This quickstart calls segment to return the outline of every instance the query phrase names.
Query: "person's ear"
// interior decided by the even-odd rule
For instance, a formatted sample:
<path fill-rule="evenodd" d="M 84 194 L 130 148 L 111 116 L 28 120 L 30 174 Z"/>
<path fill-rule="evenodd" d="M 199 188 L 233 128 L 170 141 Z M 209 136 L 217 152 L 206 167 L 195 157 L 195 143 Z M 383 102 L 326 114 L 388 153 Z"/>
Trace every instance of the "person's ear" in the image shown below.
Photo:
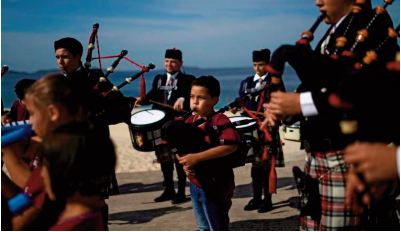
<path fill-rule="evenodd" d="M 213 104 L 214 105 L 216 105 L 219 101 L 219 97 L 214 97 L 212 98 Z"/>
<path fill-rule="evenodd" d="M 177 63 L 180 68 L 183 66 L 183 60 L 177 60 Z"/>
<path fill-rule="evenodd" d="M 54 122 L 60 119 L 61 115 L 61 113 L 60 108 L 53 104 L 52 104 L 47 107 L 48 113 L 50 120 Z"/>

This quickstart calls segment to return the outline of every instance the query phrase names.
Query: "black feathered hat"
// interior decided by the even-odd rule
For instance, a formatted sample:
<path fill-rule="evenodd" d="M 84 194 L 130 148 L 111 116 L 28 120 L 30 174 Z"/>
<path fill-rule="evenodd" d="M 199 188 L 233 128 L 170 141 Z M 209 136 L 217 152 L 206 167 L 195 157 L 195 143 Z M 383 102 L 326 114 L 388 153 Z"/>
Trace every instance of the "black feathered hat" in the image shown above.
<path fill-rule="evenodd" d="M 166 49 L 165 55 L 165 59 L 166 58 L 176 59 L 182 61 L 182 52 L 178 49 L 174 48 L 172 49 Z"/>
<path fill-rule="evenodd" d="M 253 61 L 254 62 L 264 62 L 269 63 L 270 61 L 270 50 L 268 49 L 259 49 L 261 50 L 257 50 L 253 51 L 253 57 L 252 55 Z"/>
<path fill-rule="evenodd" d="M 58 48 L 63 48 L 67 50 L 73 54 L 74 55 L 80 55 L 80 57 L 83 53 L 83 48 L 82 44 L 79 41 L 74 38 L 68 37 L 57 40 L 57 41 L 54 42 L 54 46 L 55 50 L 60 49 Z"/>

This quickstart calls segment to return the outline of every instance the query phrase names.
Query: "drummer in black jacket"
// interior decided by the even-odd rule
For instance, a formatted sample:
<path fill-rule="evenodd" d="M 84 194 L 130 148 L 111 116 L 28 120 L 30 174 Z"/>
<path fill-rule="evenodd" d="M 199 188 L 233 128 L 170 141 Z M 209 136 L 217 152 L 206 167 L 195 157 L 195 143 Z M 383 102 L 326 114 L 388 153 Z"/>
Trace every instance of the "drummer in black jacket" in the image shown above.
<path fill-rule="evenodd" d="M 253 152 L 251 173 L 253 192 L 253 197 L 243 209 L 247 211 L 254 210 L 258 210 L 259 213 L 267 212 L 273 209 L 272 206 L 272 194 L 269 190 L 269 175 L 271 167 L 272 155 L 276 155 L 276 165 L 283 167 L 284 163 L 283 153 L 278 129 L 278 126 L 271 129 L 271 136 L 275 138 L 270 142 L 263 142 L 263 132 L 258 131 L 259 138 L 259 143 L 253 147 L 252 153 Z M 261 94 L 262 90 L 266 89 L 267 90 L 271 84 L 271 76 L 266 70 L 266 66 L 270 61 L 270 50 L 268 49 L 254 50 L 252 54 L 253 67 L 255 74 L 246 78 L 241 83 L 239 91 L 239 96 L 243 102 L 243 106 L 249 110 L 261 112 L 265 111 L 262 106 L 263 102 L 268 101 L 268 94 Z M 268 155 L 268 160 L 262 160 L 262 154 L 264 149 L 267 149 Z M 245 111 L 243 116 L 249 116 Z M 262 194 L 264 195 L 264 199 L 262 201 Z M 280 88 L 284 89 L 284 85 Z"/>
<path fill-rule="evenodd" d="M 173 119 L 177 112 L 189 111 L 190 96 L 191 84 L 195 77 L 184 73 L 180 71 L 183 63 L 182 56 L 182 52 L 178 49 L 172 48 L 174 49 L 167 49 L 165 53 L 164 65 L 166 72 L 165 74 L 155 76 L 152 85 L 152 89 L 147 93 L 145 98 L 138 97 L 136 104 L 146 103 L 150 100 L 154 103 L 152 107 L 162 110 L 166 113 L 167 120 Z M 166 146 L 162 145 L 156 147 L 155 153 L 159 163 L 160 163 L 164 179 L 163 184 L 165 188 L 163 193 L 159 197 L 155 198 L 155 202 L 159 202 L 171 200 L 174 204 L 184 202 L 187 200 L 185 193 L 186 181 L 186 176 L 181 164 L 179 164 L 174 153 Z M 175 192 L 173 176 L 174 164 L 176 168 L 178 179 L 178 193 Z M 162 105 L 168 105 L 172 107 L 166 107 Z"/>

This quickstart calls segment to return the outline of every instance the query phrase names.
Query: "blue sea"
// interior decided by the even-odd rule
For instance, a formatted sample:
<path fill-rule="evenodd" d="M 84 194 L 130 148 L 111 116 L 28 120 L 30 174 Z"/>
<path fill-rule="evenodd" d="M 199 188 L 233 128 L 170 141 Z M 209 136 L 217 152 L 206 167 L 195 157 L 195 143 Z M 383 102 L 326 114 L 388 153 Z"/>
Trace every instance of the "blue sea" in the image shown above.
<path fill-rule="evenodd" d="M 216 107 L 218 109 L 232 102 L 238 95 L 239 86 L 241 81 L 247 77 L 254 74 L 252 67 L 224 68 L 202 68 L 186 67 L 183 71 L 198 77 L 202 75 L 213 75 L 220 81 L 221 89 L 221 93 L 220 100 Z M 14 92 L 14 85 L 20 80 L 26 78 L 37 79 L 48 73 L 57 72 L 57 70 L 43 70 L 32 73 L 22 72 L 16 72 L 10 71 L 3 76 L 1 80 L 1 95 L 5 107 L 10 108 L 12 101 L 16 99 L 16 96 Z M 299 84 L 300 83 L 294 71 L 291 67 L 287 66 L 283 78 L 287 91 L 294 91 Z M 134 75 L 136 72 L 116 71 L 109 76 L 111 82 L 117 85 L 123 82 L 125 78 Z M 139 96 L 139 78 L 137 80 L 126 86 L 121 89 L 122 93 L 126 96 Z M 145 75 L 146 85 L 146 89 L 150 90 L 153 78 L 156 74 L 163 73 L 163 70 L 159 69 L 148 73 Z"/>

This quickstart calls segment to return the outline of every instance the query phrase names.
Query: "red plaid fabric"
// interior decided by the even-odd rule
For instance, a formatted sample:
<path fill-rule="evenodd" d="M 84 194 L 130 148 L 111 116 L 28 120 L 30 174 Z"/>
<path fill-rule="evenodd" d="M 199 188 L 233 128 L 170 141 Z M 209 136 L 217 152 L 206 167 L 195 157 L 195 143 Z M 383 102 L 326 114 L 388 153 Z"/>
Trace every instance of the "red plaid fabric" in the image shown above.
<path fill-rule="evenodd" d="M 345 165 L 341 151 L 335 151 L 326 153 L 316 152 L 308 153 L 305 166 L 305 172 L 315 179 L 318 179 L 319 183 L 319 191 L 322 213 L 321 220 L 319 221 L 314 220 L 309 216 L 300 216 L 300 230 L 355 230 L 360 223 L 360 216 L 345 206 L 345 176 L 348 169 Z"/>

